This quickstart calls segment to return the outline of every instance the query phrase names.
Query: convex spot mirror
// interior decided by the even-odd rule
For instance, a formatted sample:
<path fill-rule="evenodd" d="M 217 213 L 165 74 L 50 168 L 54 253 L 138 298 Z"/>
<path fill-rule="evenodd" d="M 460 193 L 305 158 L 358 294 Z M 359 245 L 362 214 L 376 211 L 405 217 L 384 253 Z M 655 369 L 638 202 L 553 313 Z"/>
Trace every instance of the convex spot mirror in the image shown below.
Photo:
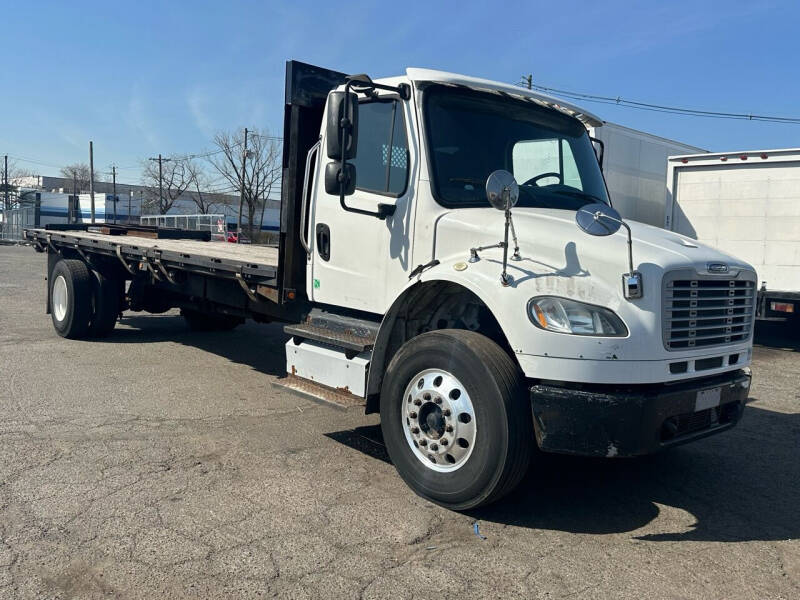
<path fill-rule="evenodd" d="M 326 193 L 339 197 L 343 188 L 345 196 L 351 195 L 355 192 L 356 174 L 355 166 L 351 163 L 344 163 L 344 169 L 339 161 L 333 161 L 326 164 L 324 179 Z"/>
<path fill-rule="evenodd" d="M 342 91 L 336 91 L 329 94 L 326 127 L 326 150 L 328 158 L 339 160 L 346 160 L 355 158 L 356 152 L 358 129 L 358 102 L 356 94 Z M 341 138 L 342 130 L 342 122 L 343 118 L 347 118 L 345 130 L 345 140 L 343 144 Z M 345 152 L 342 156 L 343 145 Z"/>
<path fill-rule="evenodd" d="M 619 213 L 615 209 L 608 205 L 601 203 L 593 203 L 584 206 L 577 211 L 576 216 L 576 222 L 580 229 L 589 234 L 595 236 L 607 236 L 616 233 L 622 224 L 622 219 Z"/>
<path fill-rule="evenodd" d="M 496 170 L 490 174 L 486 182 L 486 191 L 487 199 L 494 208 L 505 211 L 516 205 L 519 197 L 519 187 L 513 175 L 509 172 L 505 170 Z"/>

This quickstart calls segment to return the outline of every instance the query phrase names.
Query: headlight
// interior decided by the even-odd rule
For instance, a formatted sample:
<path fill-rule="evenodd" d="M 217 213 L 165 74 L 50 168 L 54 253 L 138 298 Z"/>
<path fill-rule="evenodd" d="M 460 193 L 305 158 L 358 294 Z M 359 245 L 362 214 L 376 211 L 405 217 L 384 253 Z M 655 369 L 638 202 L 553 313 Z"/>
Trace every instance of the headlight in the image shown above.
<path fill-rule="evenodd" d="M 628 331 L 621 319 L 613 312 L 603 307 L 552 296 L 544 296 L 530 299 L 528 306 L 529 317 L 536 326 L 549 331 L 579 335 L 614 337 L 627 337 Z"/>

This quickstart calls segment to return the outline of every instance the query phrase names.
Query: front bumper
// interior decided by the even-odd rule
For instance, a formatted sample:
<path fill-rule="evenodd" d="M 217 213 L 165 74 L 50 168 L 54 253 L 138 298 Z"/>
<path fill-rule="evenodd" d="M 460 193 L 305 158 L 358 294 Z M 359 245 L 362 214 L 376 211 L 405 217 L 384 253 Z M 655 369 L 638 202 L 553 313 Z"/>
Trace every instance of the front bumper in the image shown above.
<path fill-rule="evenodd" d="M 750 387 L 750 373 L 740 370 L 716 376 L 674 384 L 623 387 L 605 385 L 579 389 L 543 384 L 532 385 L 530 389 L 534 426 L 538 445 L 543 451 L 593 456 L 633 456 L 651 453 L 667 447 L 685 443 L 732 428 L 741 418 Z M 719 405 L 696 410 L 697 392 L 720 388 Z"/>

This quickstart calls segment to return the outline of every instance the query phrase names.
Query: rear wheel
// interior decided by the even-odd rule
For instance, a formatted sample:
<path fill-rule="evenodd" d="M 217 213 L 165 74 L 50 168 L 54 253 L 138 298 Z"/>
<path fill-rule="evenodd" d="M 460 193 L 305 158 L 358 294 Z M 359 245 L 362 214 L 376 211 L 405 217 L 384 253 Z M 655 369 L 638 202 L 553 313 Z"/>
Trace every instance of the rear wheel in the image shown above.
<path fill-rule="evenodd" d="M 109 278 L 96 271 L 92 271 L 93 278 L 92 297 L 93 310 L 90 319 L 89 334 L 94 337 L 105 337 L 113 330 L 120 312 L 123 281 Z"/>
<path fill-rule="evenodd" d="M 181 313 L 185 320 L 189 328 L 193 331 L 229 331 L 244 322 L 243 318 L 215 313 L 209 313 L 188 309 L 182 309 Z"/>
<path fill-rule="evenodd" d="M 55 265 L 51 274 L 50 289 L 51 317 L 56 332 L 63 337 L 73 339 L 79 339 L 86 336 L 88 331 L 92 305 L 91 275 L 86 265 L 81 260 L 67 259 L 61 259 Z"/>
<path fill-rule="evenodd" d="M 448 508 L 465 510 L 494 502 L 512 490 L 519 482 L 527 470 L 534 443 L 530 408 L 516 364 L 496 343 L 478 333 L 458 330 L 440 330 L 421 335 L 404 344 L 393 358 L 387 370 L 381 395 L 381 425 L 388 452 L 401 477 L 419 495 Z"/>

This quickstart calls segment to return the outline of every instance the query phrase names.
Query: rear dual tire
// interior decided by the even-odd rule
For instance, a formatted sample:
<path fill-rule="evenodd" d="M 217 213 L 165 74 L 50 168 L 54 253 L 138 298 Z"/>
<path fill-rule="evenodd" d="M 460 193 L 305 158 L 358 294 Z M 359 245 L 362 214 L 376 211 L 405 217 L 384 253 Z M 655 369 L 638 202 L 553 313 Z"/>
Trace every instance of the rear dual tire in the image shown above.
<path fill-rule="evenodd" d="M 493 341 L 475 332 L 456 330 L 441 330 L 419 335 L 403 345 L 393 358 L 387 369 L 381 394 L 381 426 L 388 453 L 400 476 L 419 495 L 442 506 L 456 510 L 468 510 L 497 501 L 516 487 L 527 471 L 535 443 L 530 406 L 517 365 L 505 351 Z"/>
<path fill-rule="evenodd" d="M 92 309 L 88 332 L 90 337 L 105 337 L 109 335 L 115 326 L 121 310 L 121 302 L 124 282 L 106 277 L 97 271 L 92 271 L 93 278 L 92 295 Z"/>
<path fill-rule="evenodd" d="M 60 336 L 71 339 L 107 336 L 113 329 L 120 312 L 123 281 L 109 278 L 96 271 L 90 271 L 85 263 L 76 259 L 62 259 L 57 262 L 52 271 L 50 285 L 51 318 L 56 331 Z"/>
<path fill-rule="evenodd" d="M 52 271 L 50 285 L 51 316 L 54 327 L 59 336 L 71 339 L 79 339 L 85 337 L 88 332 L 91 313 L 92 293 L 92 278 L 86 264 L 79 260 L 69 259 L 62 259 L 57 262 Z"/>

